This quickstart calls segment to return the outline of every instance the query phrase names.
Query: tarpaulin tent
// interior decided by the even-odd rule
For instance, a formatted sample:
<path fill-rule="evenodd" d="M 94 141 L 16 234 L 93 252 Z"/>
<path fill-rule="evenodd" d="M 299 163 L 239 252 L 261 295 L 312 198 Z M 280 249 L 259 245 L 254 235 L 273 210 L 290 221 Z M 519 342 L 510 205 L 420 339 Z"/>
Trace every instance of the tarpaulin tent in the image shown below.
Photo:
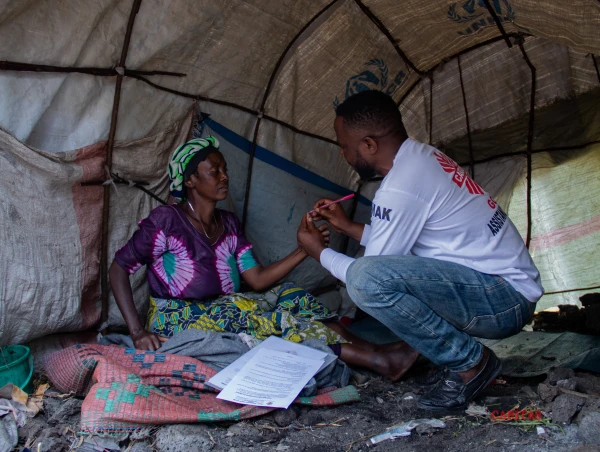
<path fill-rule="evenodd" d="M 279 1 L 137 0 L 32 0 L 0 2 L 0 241 L 0 344 L 22 342 L 53 333 L 122 325 L 122 319 L 110 296 L 106 270 L 114 253 L 135 230 L 137 222 L 168 196 L 166 162 L 173 149 L 191 135 L 216 134 L 230 166 L 231 188 L 227 208 L 239 214 L 263 264 L 274 260 L 293 249 L 298 221 L 318 197 L 360 192 L 346 207 L 360 220 L 368 221 L 376 181 L 360 185 L 356 175 L 338 153 L 333 128 L 334 106 L 351 94 L 366 89 L 380 89 L 397 100 L 410 137 L 438 146 L 465 169 L 497 199 L 517 224 L 540 270 L 547 293 L 539 307 L 575 302 L 583 290 L 599 288 L 600 276 L 595 266 L 600 234 L 600 100 L 600 2 L 594 0 L 551 1 L 547 0 L 283 0 Z M 308 260 L 288 277 L 311 290 L 336 283 L 317 263 Z M 142 312 L 148 294 L 141 271 L 133 280 L 136 302 Z M 359 246 L 336 235 L 332 247 L 355 255 Z"/>

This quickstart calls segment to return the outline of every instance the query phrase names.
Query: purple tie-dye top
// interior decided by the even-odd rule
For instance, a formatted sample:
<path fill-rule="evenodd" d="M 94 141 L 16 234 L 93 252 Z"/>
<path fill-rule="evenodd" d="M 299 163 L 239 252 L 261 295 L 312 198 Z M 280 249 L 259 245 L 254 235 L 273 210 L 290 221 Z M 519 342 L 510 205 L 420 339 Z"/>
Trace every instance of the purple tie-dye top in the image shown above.
<path fill-rule="evenodd" d="M 125 245 L 115 253 L 115 262 L 130 274 L 134 273 L 144 265 L 148 266 L 148 279 L 151 295 L 156 298 L 173 298 L 198 300 L 238 292 L 240 287 L 240 274 L 249 269 L 258 265 L 252 251 L 252 244 L 244 237 L 239 220 L 230 212 L 218 209 L 224 225 L 224 232 L 215 244 L 211 245 L 205 236 L 194 228 L 182 209 L 175 205 L 157 207 L 144 219 L 138 224 L 139 228 Z"/>

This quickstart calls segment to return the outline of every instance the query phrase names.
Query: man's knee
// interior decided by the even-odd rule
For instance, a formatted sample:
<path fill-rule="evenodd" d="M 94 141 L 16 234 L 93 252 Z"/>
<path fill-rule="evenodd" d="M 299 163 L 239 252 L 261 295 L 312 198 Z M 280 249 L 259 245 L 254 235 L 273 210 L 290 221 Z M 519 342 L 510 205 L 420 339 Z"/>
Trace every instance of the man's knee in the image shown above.
<path fill-rule="evenodd" d="M 353 301 L 360 306 L 361 303 L 371 298 L 377 291 L 377 287 L 378 281 L 376 269 L 376 260 L 372 257 L 362 257 L 353 262 L 348 269 L 346 276 L 346 286 L 349 294 Z"/>

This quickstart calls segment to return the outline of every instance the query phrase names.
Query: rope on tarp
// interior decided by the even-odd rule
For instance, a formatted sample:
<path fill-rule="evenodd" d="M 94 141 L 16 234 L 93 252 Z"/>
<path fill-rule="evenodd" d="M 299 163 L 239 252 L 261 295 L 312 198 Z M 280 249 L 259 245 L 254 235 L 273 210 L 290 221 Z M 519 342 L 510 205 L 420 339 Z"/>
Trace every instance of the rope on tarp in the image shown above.
<path fill-rule="evenodd" d="M 460 55 L 457 57 L 457 61 L 459 76 L 460 84 L 462 95 L 463 103 L 465 114 L 466 125 L 468 144 L 470 168 L 471 178 L 475 179 L 474 157 L 473 150 L 471 131 L 469 113 L 467 103 L 465 90 L 462 71 Z"/>
<path fill-rule="evenodd" d="M 114 147 L 122 83 L 123 82 L 125 65 L 135 19 L 139 11 L 142 0 L 133 0 L 131 11 L 129 17 L 119 63 L 117 69 L 117 75 L 108 141 L 105 157 L 105 164 L 110 173 L 112 166 L 112 155 Z M 101 325 L 105 324 L 108 317 L 108 304 L 109 300 L 108 293 L 108 228 L 110 204 L 110 191 L 109 186 L 105 185 L 104 188 L 103 200 L 102 223 L 100 260 L 101 294 Z"/>
<path fill-rule="evenodd" d="M 532 155 L 534 128 L 535 112 L 536 78 L 536 69 L 529 58 L 523 44 L 524 39 L 520 39 L 518 45 L 525 61 L 531 72 L 531 91 L 530 104 L 529 121 L 527 141 L 527 150 L 526 154 L 527 158 L 527 198 L 526 202 L 527 214 L 527 226 L 526 239 L 525 243 L 528 250 L 530 246 L 532 226 L 531 201 L 532 171 Z"/>
<path fill-rule="evenodd" d="M 258 136 L 260 127 L 264 114 L 266 103 L 275 79 L 283 62 L 288 53 L 300 37 L 307 29 L 311 25 L 323 14 L 340 0 L 333 0 L 324 7 L 311 18 L 296 34 L 288 44 L 277 61 L 272 71 L 263 96 L 260 107 L 258 112 L 253 135 L 252 145 L 249 156 L 243 208 L 242 217 L 242 230 L 245 230 L 252 178 L 253 170 L 253 165 L 256 149 Z"/>

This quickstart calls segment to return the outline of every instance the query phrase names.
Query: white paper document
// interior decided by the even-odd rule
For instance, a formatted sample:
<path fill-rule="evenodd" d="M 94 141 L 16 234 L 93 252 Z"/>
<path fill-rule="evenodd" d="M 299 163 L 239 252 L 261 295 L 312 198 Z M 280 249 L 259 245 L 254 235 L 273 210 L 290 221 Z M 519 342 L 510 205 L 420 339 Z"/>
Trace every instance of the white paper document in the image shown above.
<path fill-rule="evenodd" d="M 241 370 L 245 364 L 249 362 L 257 352 L 264 348 L 265 349 L 288 353 L 297 356 L 321 361 L 322 365 L 316 373 L 326 366 L 337 359 L 336 356 L 299 344 L 288 341 L 275 336 L 271 336 L 265 340 L 215 375 L 208 381 L 209 385 L 218 389 L 224 389 Z"/>
<path fill-rule="evenodd" d="M 253 354 L 251 358 L 219 394 L 217 398 L 241 404 L 272 407 L 288 408 L 311 378 L 316 374 L 323 364 L 323 360 L 307 358 L 292 354 L 263 347 Z"/>

